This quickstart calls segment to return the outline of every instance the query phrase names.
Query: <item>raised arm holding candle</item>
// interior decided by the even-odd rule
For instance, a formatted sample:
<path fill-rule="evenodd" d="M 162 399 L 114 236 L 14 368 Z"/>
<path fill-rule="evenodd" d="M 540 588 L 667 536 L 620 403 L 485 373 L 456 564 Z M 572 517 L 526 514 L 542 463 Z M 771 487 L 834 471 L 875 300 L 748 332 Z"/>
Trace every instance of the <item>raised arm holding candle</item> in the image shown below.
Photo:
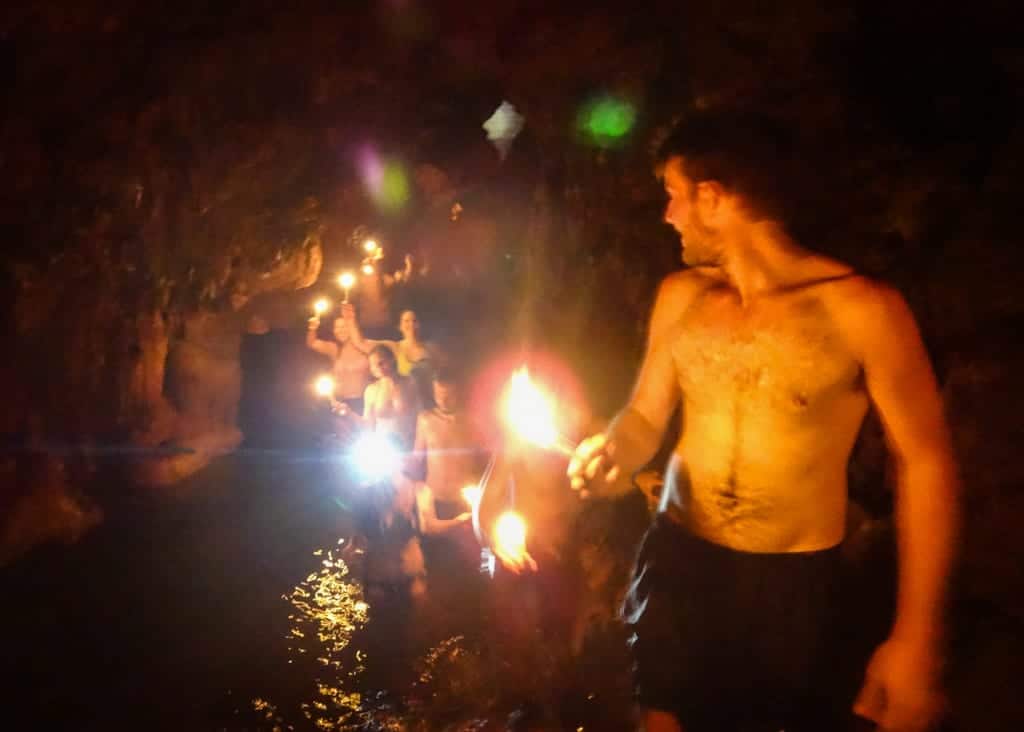
<path fill-rule="evenodd" d="M 333 323 L 334 341 L 324 340 L 317 337 L 320 321 L 316 316 L 310 319 L 306 337 L 307 347 L 331 359 L 332 373 L 336 383 L 336 395 L 345 412 L 361 414 L 364 391 L 370 380 L 370 370 L 367 351 L 362 348 L 353 337 L 355 329 L 351 327 L 351 321 L 345 316 L 347 305 L 342 305 L 342 316 L 335 319 Z"/>

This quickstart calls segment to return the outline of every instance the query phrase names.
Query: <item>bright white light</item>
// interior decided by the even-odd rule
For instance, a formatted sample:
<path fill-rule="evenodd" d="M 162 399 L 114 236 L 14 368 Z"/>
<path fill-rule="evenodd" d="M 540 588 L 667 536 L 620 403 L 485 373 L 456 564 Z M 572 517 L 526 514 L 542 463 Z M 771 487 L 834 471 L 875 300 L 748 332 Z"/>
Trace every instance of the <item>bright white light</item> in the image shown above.
<path fill-rule="evenodd" d="M 378 247 L 377 242 L 373 239 L 366 239 L 363 244 L 364 251 L 368 253 L 372 253 L 376 251 Z"/>
<path fill-rule="evenodd" d="M 353 286 L 355 282 L 355 276 L 350 272 L 346 271 L 339 276 L 338 281 L 339 285 L 346 290 L 347 290 Z"/>
<path fill-rule="evenodd" d="M 370 276 L 374 274 L 374 267 L 370 264 L 367 263 L 362 266 L 362 271 L 364 275 Z"/>
<path fill-rule="evenodd" d="M 387 436 L 373 432 L 364 434 L 353 446 L 352 455 L 356 468 L 364 479 L 374 482 L 382 480 L 390 476 L 399 466 L 401 455 L 392 441 Z"/>
<path fill-rule="evenodd" d="M 467 502 L 471 508 L 475 509 L 479 502 L 482 496 L 482 490 L 478 484 L 468 484 L 461 491 L 462 498 Z"/>
<path fill-rule="evenodd" d="M 328 397 L 333 396 L 335 389 L 335 382 L 333 378 L 327 375 L 322 375 L 315 380 L 314 387 L 317 394 L 323 397 Z"/>
<path fill-rule="evenodd" d="M 523 128 L 526 119 L 516 111 L 515 107 L 506 101 L 502 102 L 489 119 L 484 122 L 482 126 L 487 133 L 487 139 L 492 142 L 498 150 L 503 161 L 513 141 Z"/>
<path fill-rule="evenodd" d="M 319 298 L 314 304 L 314 311 L 317 316 L 321 316 L 329 309 L 330 305 L 329 301 L 325 298 Z"/>

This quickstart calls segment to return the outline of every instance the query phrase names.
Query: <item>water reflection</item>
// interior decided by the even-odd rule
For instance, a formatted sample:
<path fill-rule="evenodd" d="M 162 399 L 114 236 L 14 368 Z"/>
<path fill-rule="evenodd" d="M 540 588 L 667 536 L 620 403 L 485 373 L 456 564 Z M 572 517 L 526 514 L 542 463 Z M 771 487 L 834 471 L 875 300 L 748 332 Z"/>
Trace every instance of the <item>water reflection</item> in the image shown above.
<path fill-rule="evenodd" d="M 307 656 L 315 658 L 319 667 L 328 671 L 329 677 L 314 677 L 315 697 L 300 704 L 302 714 L 318 729 L 327 731 L 364 729 L 365 723 L 363 695 L 358 691 L 360 678 L 365 672 L 366 652 L 352 646 L 353 637 L 365 627 L 370 617 L 370 608 L 363 596 L 362 587 L 352 578 L 348 564 L 331 550 L 318 549 L 312 554 L 320 559 L 319 568 L 282 598 L 291 604 L 294 611 L 288 615 L 291 625 L 288 633 L 290 664 Z M 283 721 L 273 704 L 262 699 L 253 699 L 253 709 L 281 725 Z M 276 729 L 295 729 L 290 725 Z"/>

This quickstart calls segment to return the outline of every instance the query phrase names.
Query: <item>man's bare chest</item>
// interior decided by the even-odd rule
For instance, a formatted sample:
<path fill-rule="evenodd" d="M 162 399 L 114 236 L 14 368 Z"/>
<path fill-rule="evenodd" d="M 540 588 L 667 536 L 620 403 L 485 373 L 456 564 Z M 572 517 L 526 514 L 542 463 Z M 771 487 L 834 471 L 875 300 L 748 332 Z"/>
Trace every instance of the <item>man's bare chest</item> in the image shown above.
<path fill-rule="evenodd" d="M 680 321 L 673 335 L 672 355 L 682 392 L 690 405 L 702 405 L 711 411 L 726 407 L 759 406 L 782 412 L 803 413 L 856 386 L 860 371 L 859 366 L 844 344 L 843 339 L 821 309 L 813 306 L 785 304 L 758 312 L 743 313 L 734 308 L 697 307 Z"/>

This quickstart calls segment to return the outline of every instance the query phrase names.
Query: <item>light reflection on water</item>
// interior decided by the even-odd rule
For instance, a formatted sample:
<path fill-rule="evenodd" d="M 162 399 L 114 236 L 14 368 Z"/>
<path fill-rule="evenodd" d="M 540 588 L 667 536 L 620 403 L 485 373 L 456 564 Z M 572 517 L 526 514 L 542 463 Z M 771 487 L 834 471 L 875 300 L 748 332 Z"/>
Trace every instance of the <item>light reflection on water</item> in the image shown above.
<path fill-rule="evenodd" d="M 358 730 L 364 727 L 363 695 L 352 690 L 365 670 L 366 653 L 350 647 L 354 636 L 370 619 L 370 607 L 363 597 L 362 587 L 352 579 L 348 565 L 331 550 L 318 549 L 312 554 L 321 559 L 319 568 L 310 574 L 288 594 L 282 596 L 294 609 L 288 616 L 291 626 L 286 637 L 289 642 L 289 663 L 307 655 L 315 658 L 324 675 L 315 677 L 315 698 L 301 704 L 302 714 L 318 729 L 328 731 Z M 255 710 L 262 713 L 268 721 L 272 719 L 280 725 L 283 721 L 272 704 L 262 699 L 254 699 L 252 703 Z M 293 730 L 293 726 L 273 728 Z"/>

